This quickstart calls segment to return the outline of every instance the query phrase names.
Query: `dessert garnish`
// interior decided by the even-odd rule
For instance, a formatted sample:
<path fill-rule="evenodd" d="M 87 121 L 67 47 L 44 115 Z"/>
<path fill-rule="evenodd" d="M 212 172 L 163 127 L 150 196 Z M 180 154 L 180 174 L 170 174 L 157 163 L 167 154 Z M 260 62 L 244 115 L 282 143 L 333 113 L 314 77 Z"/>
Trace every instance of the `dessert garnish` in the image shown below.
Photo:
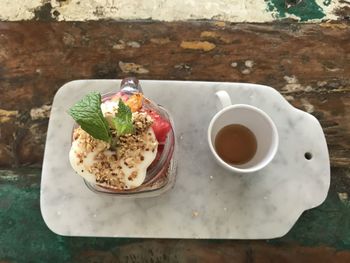
<path fill-rule="evenodd" d="M 69 113 L 73 118 L 80 126 L 80 127 L 94 138 L 110 143 L 111 138 L 110 133 L 109 127 L 107 121 L 104 117 L 101 108 L 101 94 L 96 92 L 92 92 L 84 97 L 84 98 L 77 103 L 71 108 L 70 107 Z"/>

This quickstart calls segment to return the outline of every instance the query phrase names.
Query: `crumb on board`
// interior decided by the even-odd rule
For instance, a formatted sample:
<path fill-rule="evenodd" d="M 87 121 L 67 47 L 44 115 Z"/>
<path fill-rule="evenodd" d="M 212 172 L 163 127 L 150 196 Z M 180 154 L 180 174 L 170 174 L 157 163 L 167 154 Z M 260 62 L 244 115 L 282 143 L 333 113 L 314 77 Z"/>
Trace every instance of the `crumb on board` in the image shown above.
<path fill-rule="evenodd" d="M 192 213 L 192 217 L 194 217 L 194 218 L 199 216 L 199 212 L 195 210 L 193 210 Z"/>

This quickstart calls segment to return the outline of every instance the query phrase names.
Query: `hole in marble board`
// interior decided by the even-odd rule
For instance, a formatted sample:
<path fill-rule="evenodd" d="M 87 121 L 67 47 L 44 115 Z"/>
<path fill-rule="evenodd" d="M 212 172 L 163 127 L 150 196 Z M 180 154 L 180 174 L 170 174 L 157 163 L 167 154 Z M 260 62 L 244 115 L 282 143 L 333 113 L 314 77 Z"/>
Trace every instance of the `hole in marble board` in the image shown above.
<path fill-rule="evenodd" d="M 310 152 L 306 152 L 304 155 L 305 159 L 310 160 L 311 160 L 313 156 L 312 155 Z"/>

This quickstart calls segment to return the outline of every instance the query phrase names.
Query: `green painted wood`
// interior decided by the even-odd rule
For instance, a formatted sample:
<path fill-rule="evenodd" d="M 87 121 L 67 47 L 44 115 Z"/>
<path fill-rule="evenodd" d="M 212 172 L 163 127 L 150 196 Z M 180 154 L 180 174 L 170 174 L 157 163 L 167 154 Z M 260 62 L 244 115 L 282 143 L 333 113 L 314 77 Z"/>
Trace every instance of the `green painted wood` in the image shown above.
<path fill-rule="evenodd" d="M 288 14 L 294 15 L 294 16 L 299 18 L 303 22 L 316 19 L 323 19 L 326 15 L 322 7 L 318 5 L 316 0 L 309 0 L 305 1 L 295 0 L 267 0 L 268 10 L 275 13 L 276 18 L 286 18 Z M 329 0 L 328 1 L 324 1 L 324 5 L 328 6 L 332 2 Z"/>
<path fill-rule="evenodd" d="M 299 262 L 308 255 L 316 261 L 322 254 L 325 260 L 331 251 L 330 257 L 339 260 L 350 259 L 350 202 L 346 200 L 340 200 L 337 191 L 341 191 L 343 183 L 335 178 L 350 178 L 350 169 L 338 168 L 332 170 L 332 183 L 330 192 L 326 201 L 319 207 L 305 212 L 292 229 L 285 237 L 277 239 L 256 241 L 192 240 L 163 240 L 159 242 L 152 239 L 95 238 L 62 237 L 51 232 L 46 226 L 41 216 L 39 203 L 40 195 L 40 169 L 0 170 L 0 262 L 186 262 L 191 259 L 192 253 L 207 262 L 218 257 L 225 259 L 226 254 L 233 249 L 237 252 L 238 259 L 243 261 L 248 258 L 261 257 L 265 259 L 274 256 L 292 255 L 300 250 L 306 250 L 289 262 Z M 336 251 L 342 251 L 342 253 L 336 255 Z M 280 254 L 287 249 L 288 253 Z M 265 252 L 261 254 L 262 247 Z M 187 250 L 193 250 L 190 254 Z"/>

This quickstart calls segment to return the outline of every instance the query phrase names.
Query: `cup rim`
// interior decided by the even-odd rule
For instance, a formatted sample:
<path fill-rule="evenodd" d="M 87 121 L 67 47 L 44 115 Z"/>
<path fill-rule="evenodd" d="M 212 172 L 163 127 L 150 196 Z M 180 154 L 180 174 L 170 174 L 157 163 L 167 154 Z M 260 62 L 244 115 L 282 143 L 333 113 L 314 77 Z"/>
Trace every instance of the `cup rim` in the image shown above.
<path fill-rule="evenodd" d="M 269 115 L 262 110 L 254 106 L 246 104 L 234 104 L 224 108 L 217 112 L 211 120 L 208 127 L 207 136 L 209 146 L 211 151 L 215 158 L 222 166 L 231 171 L 241 173 L 250 173 L 255 172 L 263 168 L 269 164 L 275 156 L 278 148 L 279 142 L 279 138 L 277 129 L 274 123 Z M 268 121 L 272 128 L 274 136 L 272 143 L 273 148 L 270 154 L 257 164 L 251 167 L 247 168 L 239 168 L 229 164 L 224 161 L 217 153 L 215 149 L 211 138 L 211 134 L 213 126 L 216 121 L 220 116 L 226 112 L 238 108 L 243 108 L 255 111 L 256 112 L 261 115 Z"/>

